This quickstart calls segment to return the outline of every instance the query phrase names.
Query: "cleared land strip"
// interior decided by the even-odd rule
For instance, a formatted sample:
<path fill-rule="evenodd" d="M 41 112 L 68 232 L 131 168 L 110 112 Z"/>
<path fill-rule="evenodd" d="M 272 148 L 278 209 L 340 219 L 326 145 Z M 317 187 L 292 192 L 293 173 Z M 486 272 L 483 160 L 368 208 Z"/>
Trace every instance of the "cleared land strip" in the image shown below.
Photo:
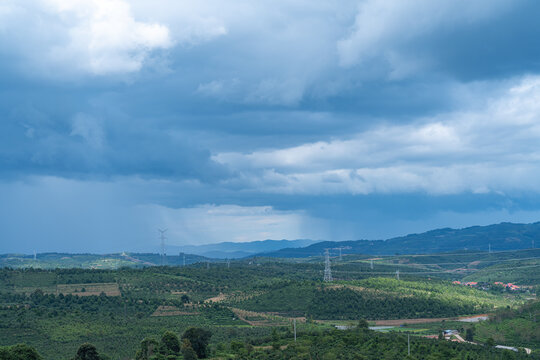
<path fill-rule="evenodd" d="M 25 287 L 19 287 L 15 289 L 15 292 L 29 294 L 37 290 L 42 290 L 45 294 L 65 295 L 88 296 L 98 296 L 104 293 L 108 296 L 120 296 L 121 294 L 117 283 L 81 283 L 79 284 L 62 284 L 45 286 Z"/>
<path fill-rule="evenodd" d="M 98 296 L 103 293 L 108 296 L 120 296 L 121 294 L 117 283 L 85 283 L 81 284 L 58 284 L 56 287 L 56 293 L 59 294 L 68 295 L 68 294 L 80 296 Z"/>
<path fill-rule="evenodd" d="M 380 320 L 374 321 L 375 325 L 380 326 L 398 326 L 404 324 L 417 324 L 437 322 L 448 321 L 453 321 L 474 322 L 487 319 L 488 315 L 486 314 L 480 314 L 482 315 L 469 316 L 457 317 L 435 318 L 429 318 L 407 319 Z"/>
<path fill-rule="evenodd" d="M 237 317 L 241 320 L 253 326 L 285 326 L 290 324 L 294 318 L 289 318 L 277 315 L 260 312 L 256 312 L 230 307 L 229 309 L 234 312 Z M 296 319 L 301 322 L 305 322 L 306 319 L 302 317 Z"/>
<path fill-rule="evenodd" d="M 204 303 L 218 303 L 224 301 L 228 298 L 228 295 L 221 293 L 220 294 L 214 297 L 204 300 Z"/>
<path fill-rule="evenodd" d="M 205 303 L 220 303 L 226 301 L 239 301 L 246 300 L 251 298 L 262 294 L 264 292 L 258 291 L 257 292 L 253 292 L 249 294 L 243 293 L 244 292 L 223 293 L 217 294 L 219 295 L 204 300 Z"/>
<path fill-rule="evenodd" d="M 166 316 L 174 316 L 193 315 L 198 315 L 201 313 L 197 312 L 192 312 L 182 311 L 178 308 L 174 306 L 167 306 L 161 305 L 163 306 L 158 306 L 158 307 L 151 316 L 155 317 Z"/>

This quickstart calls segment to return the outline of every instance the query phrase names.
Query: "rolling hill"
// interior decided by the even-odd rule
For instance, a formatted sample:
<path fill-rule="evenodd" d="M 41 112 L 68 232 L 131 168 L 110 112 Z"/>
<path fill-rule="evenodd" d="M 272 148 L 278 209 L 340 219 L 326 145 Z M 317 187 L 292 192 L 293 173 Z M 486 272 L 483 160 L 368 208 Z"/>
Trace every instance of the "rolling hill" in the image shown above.
<path fill-rule="evenodd" d="M 393 238 L 386 240 L 363 240 L 334 242 L 330 241 L 319 242 L 303 248 L 287 248 L 262 254 L 260 256 L 291 258 L 298 258 L 323 255 L 324 249 L 330 248 L 333 255 L 338 253 L 337 249 L 341 246 L 343 254 L 360 254 L 383 255 L 431 253 L 451 252 L 464 250 L 483 251 L 500 251 L 524 249 L 532 248 L 533 242 L 540 246 L 540 222 L 528 224 L 503 223 L 486 226 L 476 226 L 459 229 L 443 228 L 422 233 Z"/>

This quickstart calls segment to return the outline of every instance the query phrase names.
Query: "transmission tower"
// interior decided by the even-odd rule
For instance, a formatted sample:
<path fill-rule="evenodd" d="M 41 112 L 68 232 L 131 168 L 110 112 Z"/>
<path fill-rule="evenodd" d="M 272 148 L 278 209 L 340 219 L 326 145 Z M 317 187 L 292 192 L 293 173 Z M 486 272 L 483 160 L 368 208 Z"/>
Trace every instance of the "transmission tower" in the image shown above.
<path fill-rule="evenodd" d="M 328 249 L 325 249 L 325 260 L 324 279 L 322 279 L 326 282 L 330 282 L 333 281 L 332 273 L 331 272 L 330 262 L 329 251 Z"/>
<path fill-rule="evenodd" d="M 184 253 L 183 255 L 183 265 L 185 268 L 186 264 L 186 257 Z"/>
<path fill-rule="evenodd" d="M 168 229 L 158 229 L 159 234 L 160 232 L 161 248 L 161 264 L 163 267 L 165 260 L 165 242 L 166 238 L 165 233 L 167 230 Z"/>
<path fill-rule="evenodd" d="M 400 269 L 396 270 L 396 276 L 397 280 L 400 280 L 400 274 L 399 270 Z"/>
<path fill-rule="evenodd" d="M 35 262 L 37 259 L 37 254 L 35 250 L 34 251 L 34 257 L 33 258 Z"/>
<path fill-rule="evenodd" d="M 373 270 L 374 266 L 373 261 L 371 258 L 370 265 L 371 270 Z"/>
<path fill-rule="evenodd" d="M 491 253 L 491 243 L 489 243 L 488 252 Z"/>
<path fill-rule="evenodd" d="M 210 264 L 208 260 L 206 263 L 207 266 L 206 267 L 207 271 L 210 267 Z"/>
<path fill-rule="evenodd" d="M 227 259 L 227 267 L 229 270 L 230 266 L 230 259 Z"/>

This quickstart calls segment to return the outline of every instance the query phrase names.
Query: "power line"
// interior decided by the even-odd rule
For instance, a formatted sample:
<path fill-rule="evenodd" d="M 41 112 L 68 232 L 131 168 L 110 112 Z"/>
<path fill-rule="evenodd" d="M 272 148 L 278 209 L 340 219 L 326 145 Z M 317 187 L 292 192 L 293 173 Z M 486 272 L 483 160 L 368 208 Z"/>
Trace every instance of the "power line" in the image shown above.
<path fill-rule="evenodd" d="M 438 263 L 398 263 L 396 264 L 380 262 L 379 264 L 390 266 L 424 266 L 447 265 L 456 265 L 460 264 L 467 265 L 468 263 L 464 262 L 460 262 Z M 525 258 L 506 259 L 492 260 L 480 260 L 474 261 L 477 263 L 494 263 L 503 262 L 518 261 L 527 260 L 540 259 L 540 257 L 529 257 Z M 373 260 L 370 261 L 373 262 Z"/>
<path fill-rule="evenodd" d="M 435 256 L 439 257 L 450 256 L 463 256 L 483 254 L 484 255 L 490 254 L 482 250 L 477 252 L 470 252 L 448 253 L 444 253 L 422 254 L 412 254 L 390 255 L 369 255 L 372 256 L 377 256 L 382 258 L 387 257 L 385 258 L 402 257 L 424 257 Z M 492 251 L 491 254 L 509 253 L 516 252 L 530 251 L 532 249 L 528 248 L 526 249 L 505 250 L 497 251 Z"/>
<path fill-rule="evenodd" d="M 408 334 L 408 355 L 409 357 L 411 352 L 410 343 L 410 334 Z"/>
<path fill-rule="evenodd" d="M 382 272 L 360 271 L 352 271 L 334 270 L 335 273 L 356 274 L 363 274 L 367 275 L 371 274 L 380 275 L 395 275 L 395 272 Z M 433 271 L 429 271 L 407 272 L 400 272 L 400 274 L 416 275 L 421 274 L 442 274 L 440 273 L 453 274 L 447 270 L 435 270 Z M 534 265 L 530 265 L 518 266 L 512 267 L 512 270 L 516 269 L 525 268 L 540 267 L 540 264 L 536 264 Z M 463 271 L 473 271 L 477 272 L 477 269 L 463 269 Z"/>

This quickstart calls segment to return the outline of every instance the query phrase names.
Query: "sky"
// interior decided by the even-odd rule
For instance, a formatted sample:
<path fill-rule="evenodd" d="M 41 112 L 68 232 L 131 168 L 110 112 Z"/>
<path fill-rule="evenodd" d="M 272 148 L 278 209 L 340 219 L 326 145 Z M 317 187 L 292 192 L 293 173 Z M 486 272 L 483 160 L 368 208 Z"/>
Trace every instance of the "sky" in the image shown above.
<path fill-rule="evenodd" d="M 158 228 L 167 228 L 167 242 L 172 245 L 275 239 L 351 240 L 381 239 L 443 227 L 462 227 L 510 221 L 527 223 L 540 220 L 540 30 L 537 19 L 540 3 L 532 0 L 344 0 L 332 2 L 319 0 L 226 1 L 208 0 L 4 0 L 0 2 L 0 253 L 159 251 Z"/>

